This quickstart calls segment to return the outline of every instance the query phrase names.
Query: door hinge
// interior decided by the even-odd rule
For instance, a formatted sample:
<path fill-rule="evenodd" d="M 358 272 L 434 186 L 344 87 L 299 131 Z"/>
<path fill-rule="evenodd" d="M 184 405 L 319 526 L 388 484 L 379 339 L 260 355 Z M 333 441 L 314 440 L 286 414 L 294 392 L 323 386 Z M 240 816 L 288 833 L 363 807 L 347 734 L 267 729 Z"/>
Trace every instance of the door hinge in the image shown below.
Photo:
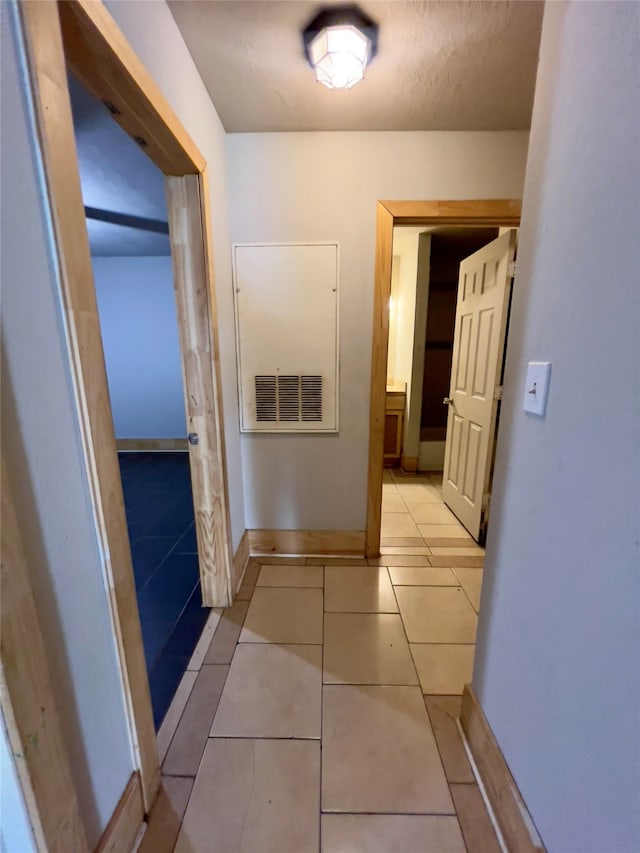
<path fill-rule="evenodd" d="M 503 396 L 503 392 L 504 386 L 500 385 L 495 387 L 494 392 L 493 399 L 497 401 L 502 400 Z"/>
<path fill-rule="evenodd" d="M 514 278 L 516 274 L 516 261 L 510 261 L 508 264 L 507 272 L 507 276 L 510 278 Z"/>

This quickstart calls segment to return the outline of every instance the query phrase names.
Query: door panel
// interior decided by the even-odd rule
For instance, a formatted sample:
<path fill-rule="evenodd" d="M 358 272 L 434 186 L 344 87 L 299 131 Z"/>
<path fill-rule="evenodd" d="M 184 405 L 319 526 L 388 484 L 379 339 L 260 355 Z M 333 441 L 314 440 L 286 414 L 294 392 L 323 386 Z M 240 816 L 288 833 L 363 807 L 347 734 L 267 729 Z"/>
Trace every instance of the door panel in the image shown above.
<path fill-rule="evenodd" d="M 511 282 L 509 271 L 515 254 L 516 231 L 512 230 L 502 235 L 462 262 L 460 266 L 448 420 L 443 482 L 443 498 L 473 537 L 478 540 L 481 532 L 483 497 L 488 493 L 491 459 L 496 424 L 497 402 L 494 398 L 494 390 L 500 383 Z"/>

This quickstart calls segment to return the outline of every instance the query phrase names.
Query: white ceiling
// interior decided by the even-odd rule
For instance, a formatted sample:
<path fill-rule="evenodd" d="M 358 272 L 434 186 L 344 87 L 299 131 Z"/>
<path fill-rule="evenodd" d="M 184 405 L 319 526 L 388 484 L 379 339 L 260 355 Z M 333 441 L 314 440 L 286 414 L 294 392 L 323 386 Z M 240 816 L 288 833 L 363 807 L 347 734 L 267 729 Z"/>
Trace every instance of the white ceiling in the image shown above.
<path fill-rule="evenodd" d="M 336 4 L 288 0 L 169 0 L 169 5 L 227 132 L 330 130 L 505 130 L 528 129 L 530 124 L 543 5 L 539 0 L 417 0 L 361 2 L 359 7 L 380 25 L 378 53 L 367 70 L 365 80 L 350 91 L 331 91 L 316 82 L 304 54 L 301 31 L 322 7 Z"/>

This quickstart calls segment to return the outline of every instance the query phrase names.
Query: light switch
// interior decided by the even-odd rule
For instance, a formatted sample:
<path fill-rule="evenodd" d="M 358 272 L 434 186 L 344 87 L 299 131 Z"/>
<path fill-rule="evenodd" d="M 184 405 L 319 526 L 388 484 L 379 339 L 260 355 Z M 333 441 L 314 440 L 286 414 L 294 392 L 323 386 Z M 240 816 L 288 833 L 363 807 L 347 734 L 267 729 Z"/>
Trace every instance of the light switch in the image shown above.
<path fill-rule="evenodd" d="M 523 408 L 527 412 L 542 416 L 545 412 L 548 391 L 551 363 L 549 362 L 529 362 L 527 370 L 526 383 Z"/>

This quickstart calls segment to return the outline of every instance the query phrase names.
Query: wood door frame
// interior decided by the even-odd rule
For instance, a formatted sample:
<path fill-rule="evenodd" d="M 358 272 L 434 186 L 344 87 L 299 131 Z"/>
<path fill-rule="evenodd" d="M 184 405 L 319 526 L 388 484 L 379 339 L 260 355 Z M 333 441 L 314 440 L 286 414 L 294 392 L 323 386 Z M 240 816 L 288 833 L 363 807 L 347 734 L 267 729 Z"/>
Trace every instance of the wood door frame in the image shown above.
<path fill-rule="evenodd" d="M 489 199 L 483 200 L 440 201 L 379 201 L 377 205 L 372 348 L 369 435 L 367 509 L 365 551 L 366 557 L 375 557 L 380 555 L 384 425 L 389 329 L 389 299 L 391 292 L 391 275 L 394 226 L 402 225 L 519 226 L 521 213 L 521 200 Z"/>
<path fill-rule="evenodd" d="M 145 810 L 149 812 L 160 785 L 160 770 L 112 417 L 82 196 L 67 78 L 67 65 L 96 98 L 107 103 L 116 120 L 167 177 L 172 188 L 184 182 L 185 192 L 169 194 L 169 218 L 183 222 L 188 235 L 170 239 L 181 260 L 173 258 L 184 377 L 190 391 L 197 388 L 199 404 L 185 403 L 190 424 L 196 421 L 204 451 L 197 450 L 198 477 L 208 481 L 206 512 L 196 518 L 199 550 L 214 554 L 218 564 L 202 574 L 203 603 L 215 607 L 230 603 L 232 563 L 218 345 L 206 161 L 102 3 L 91 0 L 32 0 L 18 5 L 39 146 L 53 228 L 62 305 L 83 450 L 118 654 L 136 765 L 139 769 Z M 193 339 L 200 333 L 199 343 L 208 355 L 206 360 L 194 359 Z M 17 714 L 28 696 L 10 696 Z M 202 297 L 197 304 L 199 319 L 187 308 L 195 302 L 196 290 Z"/>

